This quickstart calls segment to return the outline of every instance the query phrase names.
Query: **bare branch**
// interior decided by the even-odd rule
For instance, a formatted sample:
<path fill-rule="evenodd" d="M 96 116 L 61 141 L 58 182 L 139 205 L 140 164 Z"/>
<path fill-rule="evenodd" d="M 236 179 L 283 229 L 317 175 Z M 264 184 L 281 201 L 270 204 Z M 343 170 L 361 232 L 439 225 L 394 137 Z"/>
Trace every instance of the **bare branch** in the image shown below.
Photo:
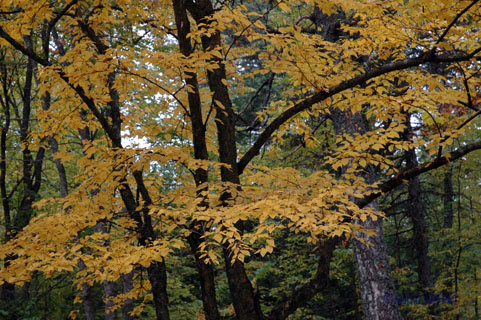
<path fill-rule="evenodd" d="M 474 0 L 464 9 L 455 16 L 455 17 L 441 35 L 436 42 L 436 45 L 443 41 L 445 37 L 448 33 L 450 30 L 463 14 L 465 13 L 473 6 L 480 1 L 478 0 Z"/>
<path fill-rule="evenodd" d="M 421 174 L 438 168 L 450 162 L 455 161 L 468 154 L 473 151 L 481 149 L 481 140 L 470 144 L 435 159 L 435 160 L 427 162 L 416 167 L 398 173 L 395 177 L 380 184 L 379 191 L 368 195 L 356 201 L 356 204 L 361 208 L 365 207 L 368 204 L 379 197 L 384 193 L 394 189 L 403 183 L 403 182 Z"/>

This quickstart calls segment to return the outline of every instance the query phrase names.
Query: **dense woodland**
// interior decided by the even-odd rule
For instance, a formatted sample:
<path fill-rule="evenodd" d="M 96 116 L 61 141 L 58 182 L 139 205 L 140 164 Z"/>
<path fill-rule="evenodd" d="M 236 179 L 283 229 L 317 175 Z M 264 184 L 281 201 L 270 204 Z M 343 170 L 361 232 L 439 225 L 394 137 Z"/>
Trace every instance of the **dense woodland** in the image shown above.
<path fill-rule="evenodd" d="M 481 319 L 481 151 L 481 1 L 422 0 L 66 0 L 1 0 L 0 5 L 0 309 L 0 319 L 145 319 L 268 320 L 295 319 Z"/>

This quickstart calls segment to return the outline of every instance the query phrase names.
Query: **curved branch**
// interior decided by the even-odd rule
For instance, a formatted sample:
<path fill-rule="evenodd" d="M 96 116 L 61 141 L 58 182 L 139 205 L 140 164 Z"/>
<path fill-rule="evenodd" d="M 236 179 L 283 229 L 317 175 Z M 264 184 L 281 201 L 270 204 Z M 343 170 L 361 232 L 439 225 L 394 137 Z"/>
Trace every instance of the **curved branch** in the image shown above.
<path fill-rule="evenodd" d="M 464 9 L 455 16 L 455 17 L 441 35 L 436 42 L 436 45 L 443 41 L 445 37 L 448 33 L 450 30 L 463 14 L 465 13 L 473 6 L 480 1 L 478 0 L 474 0 Z"/>
<path fill-rule="evenodd" d="M 433 160 L 410 169 L 408 169 L 399 173 L 393 178 L 381 183 L 379 187 L 378 186 L 379 191 L 370 194 L 354 202 L 361 208 L 364 207 L 374 200 L 381 196 L 384 193 L 394 189 L 403 183 L 403 182 L 421 174 L 438 168 L 450 162 L 455 161 L 468 154 L 473 151 L 481 149 L 481 140 L 467 145 Z"/>
<path fill-rule="evenodd" d="M 346 90 L 351 89 L 368 81 L 379 76 L 395 71 L 403 70 L 423 64 L 428 63 L 446 63 L 471 60 L 481 51 L 481 47 L 469 53 L 456 53 L 451 52 L 440 55 L 434 55 L 432 50 L 425 51 L 419 57 L 406 59 L 393 62 L 386 64 L 344 81 L 326 90 L 321 91 L 308 98 L 303 100 L 285 111 L 272 121 L 259 136 L 251 147 L 238 162 L 238 171 L 240 175 L 247 165 L 259 152 L 262 147 L 269 139 L 274 132 L 282 125 L 294 116 L 318 103 Z"/>
<path fill-rule="evenodd" d="M 338 236 L 333 238 L 330 238 L 319 244 L 319 259 L 316 272 L 310 281 L 293 291 L 292 294 L 285 299 L 279 302 L 272 310 L 267 320 L 284 320 L 297 309 L 312 299 L 315 295 L 328 286 L 329 282 L 330 261 L 336 246 L 340 239 Z"/>

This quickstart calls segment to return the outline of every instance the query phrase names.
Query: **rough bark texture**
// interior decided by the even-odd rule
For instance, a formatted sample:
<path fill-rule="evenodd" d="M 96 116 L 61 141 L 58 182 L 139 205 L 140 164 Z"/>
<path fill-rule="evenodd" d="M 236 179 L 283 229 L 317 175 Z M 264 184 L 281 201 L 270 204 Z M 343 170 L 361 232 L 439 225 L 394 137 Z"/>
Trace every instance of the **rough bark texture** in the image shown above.
<path fill-rule="evenodd" d="M 357 240 L 353 240 L 354 254 L 358 269 L 360 292 L 365 319 L 374 320 L 389 319 L 396 320 L 402 318 L 396 305 L 388 301 L 387 297 L 391 297 L 395 296 L 394 282 L 392 278 L 387 250 L 387 246 L 383 235 L 382 222 L 382 218 L 375 221 L 371 219 L 366 219 L 366 221 L 354 221 L 366 229 L 376 231 L 375 235 L 370 236 L 363 233 L 358 235 L 362 239 L 371 245 L 367 245 Z M 352 114 L 348 111 L 344 112 L 338 109 L 331 109 L 331 116 L 336 134 L 340 134 L 347 133 L 352 135 L 356 133 L 364 134 L 367 131 L 360 113 Z M 373 168 L 369 168 L 364 177 L 369 184 L 375 181 L 376 175 Z M 378 211 L 377 203 L 374 201 L 368 205 L 373 209 Z"/>
<path fill-rule="evenodd" d="M 386 245 L 383 234 L 381 218 L 375 221 L 368 219 L 364 222 L 360 222 L 364 228 L 372 229 L 376 232 L 376 236 L 361 235 L 361 238 L 372 245 L 366 245 L 357 240 L 353 241 L 354 253 L 357 264 L 361 298 L 365 319 L 373 320 L 376 319 L 401 319 L 397 306 L 389 302 L 390 297 L 395 296 L 395 290 L 390 268 Z M 378 211 L 377 204 L 373 203 L 372 208 Z"/>

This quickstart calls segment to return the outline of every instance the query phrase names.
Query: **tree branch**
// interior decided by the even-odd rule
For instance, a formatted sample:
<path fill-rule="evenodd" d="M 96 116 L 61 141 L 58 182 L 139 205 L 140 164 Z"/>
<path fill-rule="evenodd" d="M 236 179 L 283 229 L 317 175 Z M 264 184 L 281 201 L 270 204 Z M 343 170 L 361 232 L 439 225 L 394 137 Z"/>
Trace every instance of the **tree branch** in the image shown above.
<path fill-rule="evenodd" d="M 478 141 L 465 146 L 436 159 L 407 170 L 398 173 L 395 177 L 380 184 L 379 191 L 370 194 L 356 201 L 357 205 L 362 208 L 385 193 L 394 189 L 403 183 L 403 182 L 421 174 L 438 168 L 450 162 L 455 161 L 468 154 L 473 151 L 481 149 L 481 141 Z"/>
<path fill-rule="evenodd" d="M 106 133 L 110 136 L 111 132 L 110 127 L 107 120 L 96 106 L 93 100 L 87 96 L 85 92 L 81 86 L 75 85 L 71 83 L 69 78 L 64 72 L 59 70 L 58 73 L 61 79 L 70 87 L 75 91 L 91 111 L 101 124 Z M 41 65 L 45 67 L 53 65 L 46 59 L 42 58 L 36 54 L 33 50 L 27 48 L 14 39 L 0 27 L 0 36 L 10 43 L 14 48 L 21 52 L 25 55 Z"/>
<path fill-rule="evenodd" d="M 448 33 L 450 30 L 463 14 L 465 13 L 473 6 L 480 1 L 478 0 L 474 0 L 464 9 L 455 16 L 455 17 L 441 35 L 436 42 L 436 45 L 443 41 L 445 37 Z"/>
<path fill-rule="evenodd" d="M 259 136 L 251 147 L 238 162 L 238 172 L 241 174 L 250 161 L 257 155 L 264 144 L 268 141 L 271 136 L 277 129 L 291 118 L 301 112 L 324 100 L 344 91 L 351 89 L 366 82 L 367 81 L 382 75 L 395 71 L 403 70 L 423 64 L 428 63 L 446 63 L 471 60 L 481 51 L 481 47 L 470 53 L 455 53 L 451 52 L 440 55 L 433 55 L 431 50 L 423 52 L 419 57 L 406 59 L 388 63 L 342 82 L 326 90 L 321 91 L 308 98 L 303 100 L 285 111 L 272 121 Z"/>

